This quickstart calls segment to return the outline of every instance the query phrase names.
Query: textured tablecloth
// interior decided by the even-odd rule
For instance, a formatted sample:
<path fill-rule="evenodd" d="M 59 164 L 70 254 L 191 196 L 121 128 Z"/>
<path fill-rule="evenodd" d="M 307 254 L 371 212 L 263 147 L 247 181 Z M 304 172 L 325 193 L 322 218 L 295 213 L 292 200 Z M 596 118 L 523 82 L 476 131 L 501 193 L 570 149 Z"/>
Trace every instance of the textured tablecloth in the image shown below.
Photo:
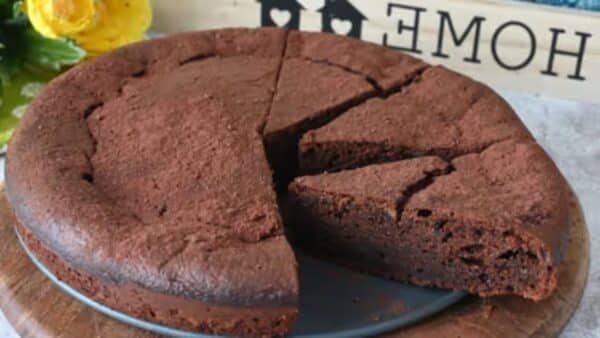
<path fill-rule="evenodd" d="M 562 335 L 563 338 L 600 338 L 600 172 L 600 105 L 548 98 L 537 97 L 513 92 L 499 91 L 513 106 L 544 148 L 549 152 L 571 184 L 578 196 L 582 204 L 591 236 L 591 245 L 592 255 L 590 275 L 583 299 L 578 310 Z M 0 338 L 9 338 L 18 337 L 0 311 Z M 4 161 L 0 160 L 0 169 L 3 174 Z"/>

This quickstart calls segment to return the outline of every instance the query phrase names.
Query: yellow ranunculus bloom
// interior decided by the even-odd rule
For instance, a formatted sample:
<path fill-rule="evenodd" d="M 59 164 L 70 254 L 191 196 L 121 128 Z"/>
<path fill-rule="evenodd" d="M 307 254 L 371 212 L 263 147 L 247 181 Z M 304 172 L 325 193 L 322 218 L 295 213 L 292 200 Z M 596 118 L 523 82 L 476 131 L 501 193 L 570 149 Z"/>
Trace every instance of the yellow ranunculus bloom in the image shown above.
<path fill-rule="evenodd" d="M 64 37 L 72 39 L 80 46 L 93 55 L 142 39 L 152 20 L 152 11 L 148 0 L 25 0 L 25 10 L 33 26 L 40 34 L 51 38 Z"/>
<path fill-rule="evenodd" d="M 26 5 L 27 13 L 33 25 L 42 35 L 53 38 L 70 35 L 89 27 L 94 19 L 95 8 L 94 7 L 94 0 L 69 0 L 31 1 L 27 0 Z"/>

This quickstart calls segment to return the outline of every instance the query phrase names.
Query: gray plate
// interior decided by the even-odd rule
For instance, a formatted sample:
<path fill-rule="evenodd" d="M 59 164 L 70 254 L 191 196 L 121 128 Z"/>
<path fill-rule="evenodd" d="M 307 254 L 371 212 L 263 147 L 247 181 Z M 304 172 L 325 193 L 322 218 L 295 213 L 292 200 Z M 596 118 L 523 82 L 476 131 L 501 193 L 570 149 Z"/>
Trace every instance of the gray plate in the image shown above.
<path fill-rule="evenodd" d="M 301 291 L 300 304 L 300 317 L 291 335 L 295 337 L 347 337 L 370 336 L 401 328 L 430 316 L 448 307 L 467 295 L 462 292 L 417 287 L 362 274 L 300 254 L 299 258 Z M 141 320 L 111 309 L 87 297 L 60 280 L 41 263 L 28 248 L 17 233 L 20 242 L 29 257 L 41 272 L 66 293 L 83 303 L 108 316 L 134 326 L 161 334 L 176 337 L 203 338 L 216 336 L 179 330 L 162 325 Z"/>

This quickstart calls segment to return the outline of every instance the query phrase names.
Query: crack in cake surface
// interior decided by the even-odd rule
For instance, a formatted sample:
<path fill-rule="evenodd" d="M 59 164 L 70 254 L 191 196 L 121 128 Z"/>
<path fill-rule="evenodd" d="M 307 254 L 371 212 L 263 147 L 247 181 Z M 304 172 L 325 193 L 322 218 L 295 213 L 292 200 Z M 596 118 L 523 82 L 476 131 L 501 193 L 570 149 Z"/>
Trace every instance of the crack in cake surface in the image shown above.
<path fill-rule="evenodd" d="M 375 90 L 378 96 L 383 96 L 384 91 L 379 85 L 376 80 L 368 75 L 358 71 L 352 69 L 352 68 L 335 63 L 327 60 L 321 59 L 315 59 L 305 56 L 301 56 L 298 58 L 312 62 L 316 64 L 321 64 L 338 68 L 346 72 L 363 77 Z"/>
<path fill-rule="evenodd" d="M 179 61 L 179 66 L 182 66 L 187 64 L 193 62 L 203 61 L 209 58 L 216 57 L 218 57 L 218 54 L 214 53 L 199 53 L 199 54 L 192 56 L 189 57 L 183 60 Z"/>
<path fill-rule="evenodd" d="M 284 42 L 282 50 L 280 55 L 277 69 L 277 73 L 275 79 L 274 88 L 268 106 L 267 113 L 262 123 L 259 127 L 258 132 L 264 143 L 264 130 L 272 113 L 273 103 L 276 97 L 281 75 L 281 73 L 285 59 L 284 57 L 285 55 L 288 43 L 288 39 L 289 31 L 286 29 L 284 37 Z"/>
<path fill-rule="evenodd" d="M 421 75 L 431 66 L 425 65 L 409 75 L 409 77 L 403 81 L 387 89 L 382 88 L 378 82 L 378 80 L 367 74 L 353 69 L 351 67 L 342 65 L 328 60 L 311 58 L 306 56 L 300 56 L 299 58 L 307 60 L 318 64 L 322 64 L 336 67 L 349 73 L 361 76 L 375 89 L 377 95 L 373 97 L 386 98 L 392 95 L 399 93 L 420 80 Z"/>
<path fill-rule="evenodd" d="M 406 206 L 414 195 L 426 189 L 434 183 L 435 179 L 441 176 L 448 175 L 456 170 L 451 163 L 447 163 L 446 167 L 423 172 L 425 176 L 419 180 L 406 187 L 406 189 L 401 193 L 401 197 L 397 200 L 396 205 L 397 212 L 399 219 L 402 219 Z M 430 213 L 431 211 L 423 208 L 423 212 Z"/>

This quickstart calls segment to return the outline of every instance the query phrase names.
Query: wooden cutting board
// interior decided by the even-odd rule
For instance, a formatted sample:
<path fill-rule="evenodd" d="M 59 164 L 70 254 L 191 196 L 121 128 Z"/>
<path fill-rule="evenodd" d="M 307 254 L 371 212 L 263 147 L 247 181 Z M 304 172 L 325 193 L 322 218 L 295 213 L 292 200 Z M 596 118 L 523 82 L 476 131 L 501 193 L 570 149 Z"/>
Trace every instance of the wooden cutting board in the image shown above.
<path fill-rule="evenodd" d="M 569 203 L 572 221 L 571 237 L 564 267 L 560 275 L 558 291 L 550 298 L 537 303 L 514 297 L 498 297 L 489 299 L 469 298 L 433 318 L 401 331 L 390 333 L 387 337 L 411 338 L 444 337 L 468 338 L 485 337 L 510 338 L 529 337 L 552 337 L 557 336 L 573 314 L 581 298 L 587 279 L 590 257 L 589 236 L 581 208 L 575 196 L 571 195 Z M 13 220 L 2 188 L 0 194 L 0 308 L 8 320 L 22 337 L 62 337 L 66 338 L 95 337 L 156 337 L 156 335 L 128 326 L 96 312 L 80 303 L 61 291 L 36 269 L 20 246 L 12 228 Z"/>

